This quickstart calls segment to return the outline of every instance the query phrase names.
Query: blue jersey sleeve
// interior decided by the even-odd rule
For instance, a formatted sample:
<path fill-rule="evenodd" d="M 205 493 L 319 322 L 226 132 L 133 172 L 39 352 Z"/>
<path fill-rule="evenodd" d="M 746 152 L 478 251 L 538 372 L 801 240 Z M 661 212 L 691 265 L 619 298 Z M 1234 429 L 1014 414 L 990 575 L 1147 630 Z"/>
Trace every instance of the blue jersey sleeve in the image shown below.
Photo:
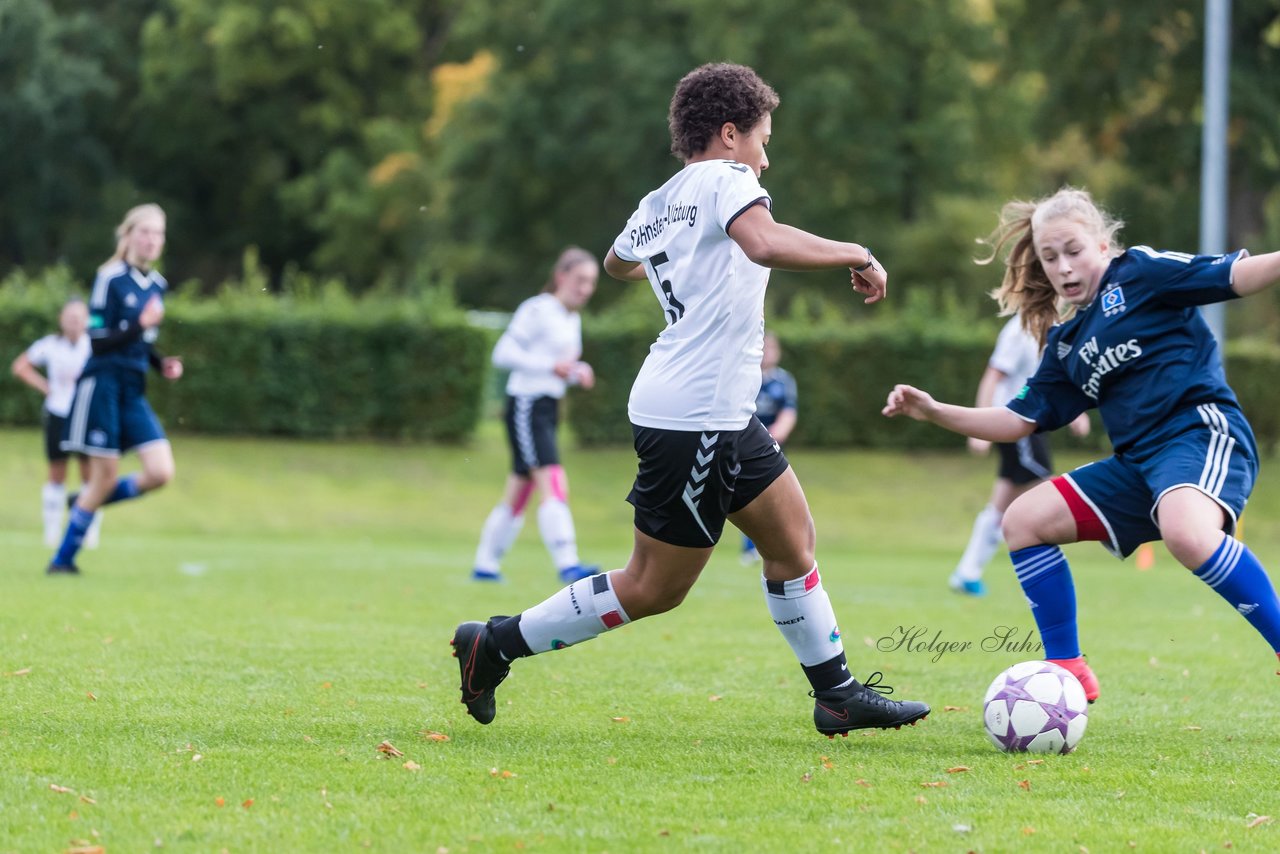
<path fill-rule="evenodd" d="M 1063 368 L 1060 360 L 1056 354 L 1059 337 L 1057 329 L 1051 332 L 1045 348 L 1045 353 L 1036 372 L 1018 394 L 1006 406 L 1018 416 L 1037 424 L 1037 432 L 1053 431 L 1067 425 L 1082 413 L 1096 406 L 1096 401 L 1077 388 Z"/>
<path fill-rule="evenodd" d="M 1193 255 L 1186 253 L 1155 250 L 1146 246 L 1135 246 L 1126 253 L 1117 272 L 1116 281 L 1128 280 L 1140 287 L 1150 288 L 1159 302 L 1178 307 L 1198 306 L 1224 301 L 1239 296 L 1231 289 L 1231 275 L 1234 262 L 1248 253 L 1242 250 L 1222 255 Z"/>

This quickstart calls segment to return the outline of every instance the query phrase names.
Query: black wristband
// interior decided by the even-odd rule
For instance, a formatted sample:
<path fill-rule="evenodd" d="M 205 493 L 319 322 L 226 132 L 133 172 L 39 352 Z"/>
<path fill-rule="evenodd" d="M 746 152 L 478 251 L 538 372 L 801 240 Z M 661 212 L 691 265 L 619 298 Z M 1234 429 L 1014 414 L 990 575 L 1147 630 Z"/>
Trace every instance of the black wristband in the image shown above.
<path fill-rule="evenodd" d="M 863 247 L 866 249 L 868 257 L 867 262 L 858 267 L 854 267 L 852 271 L 860 273 L 874 267 L 874 258 L 872 252 L 869 247 Z"/>

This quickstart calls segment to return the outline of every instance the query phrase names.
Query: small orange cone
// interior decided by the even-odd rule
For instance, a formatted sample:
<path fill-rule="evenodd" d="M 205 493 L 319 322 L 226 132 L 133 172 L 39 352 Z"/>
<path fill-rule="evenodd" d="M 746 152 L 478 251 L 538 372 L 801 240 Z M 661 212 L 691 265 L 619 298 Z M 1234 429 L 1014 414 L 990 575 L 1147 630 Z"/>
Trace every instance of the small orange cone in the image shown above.
<path fill-rule="evenodd" d="M 1144 543 L 1138 547 L 1135 557 L 1135 562 L 1136 568 L 1140 571 L 1147 571 L 1153 568 L 1155 561 L 1155 554 L 1154 549 L 1151 543 Z"/>

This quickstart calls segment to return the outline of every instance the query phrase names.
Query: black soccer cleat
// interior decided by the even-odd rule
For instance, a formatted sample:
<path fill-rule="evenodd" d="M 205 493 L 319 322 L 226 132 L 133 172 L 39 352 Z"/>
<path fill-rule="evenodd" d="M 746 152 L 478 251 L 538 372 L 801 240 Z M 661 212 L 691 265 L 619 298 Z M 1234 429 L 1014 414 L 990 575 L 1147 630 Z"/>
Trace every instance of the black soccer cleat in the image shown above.
<path fill-rule="evenodd" d="M 50 576 L 57 575 L 80 575 L 80 569 L 74 564 L 60 564 L 52 562 L 46 567 L 45 574 Z"/>
<path fill-rule="evenodd" d="M 890 700 L 885 696 L 894 690 L 880 683 L 882 673 L 878 671 L 870 676 L 865 684 L 854 681 L 848 686 L 827 691 L 809 693 L 815 698 L 814 723 L 819 732 L 832 738 L 837 734 L 846 736 L 852 730 L 873 728 L 884 729 L 912 725 L 928 716 L 931 708 L 923 702 Z"/>
<path fill-rule="evenodd" d="M 461 680 L 461 701 L 467 708 L 468 713 L 480 724 L 486 725 L 493 721 L 496 714 L 495 690 L 510 672 L 509 664 L 492 659 L 487 648 L 489 629 L 487 624 L 474 621 L 459 624 L 450 643 L 454 650 L 453 654 L 459 661 Z"/>

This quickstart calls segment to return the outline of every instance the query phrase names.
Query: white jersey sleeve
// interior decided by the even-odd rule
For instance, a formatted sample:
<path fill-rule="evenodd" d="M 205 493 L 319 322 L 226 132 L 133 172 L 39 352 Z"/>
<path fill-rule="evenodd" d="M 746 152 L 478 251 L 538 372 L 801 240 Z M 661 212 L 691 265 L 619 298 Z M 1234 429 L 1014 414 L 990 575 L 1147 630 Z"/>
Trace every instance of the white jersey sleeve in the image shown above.
<path fill-rule="evenodd" d="M 753 263 L 727 233 L 735 219 L 755 204 L 771 205 L 770 197 L 749 167 L 732 161 L 716 160 L 689 164 L 661 187 L 645 197 L 613 244 L 613 253 L 623 260 L 642 262 L 666 322 L 634 382 L 629 403 L 629 418 L 639 426 L 683 431 L 745 428 L 751 417 L 761 381 L 760 365 L 763 349 L 763 305 L 769 270 Z"/>
<path fill-rule="evenodd" d="M 506 330 L 496 344 L 492 357 L 493 365 L 510 371 L 506 389 L 508 394 L 515 396 L 540 396 L 563 397 L 567 387 L 566 381 L 554 373 L 554 366 L 561 361 L 579 359 L 581 354 L 581 322 L 578 313 L 568 311 L 553 294 L 543 294 L 525 301 L 519 306 Z"/>
<path fill-rule="evenodd" d="M 1024 329 L 1019 315 L 1013 315 L 1001 330 L 988 365 L 1003 374 L 994 392 L 993 405 L 1002 406 L 1017 395 L 1030 377 L 1034 375 L 1039 365 L 1041 353 L 1039 345 L 1033 336 Z"/>
<path fill-rule="evenodd" d="M 58 339 L 56 335 L 46 335 L 29 346 L 26 351 L 26 358 L 36 367 L 44 368 L 48 366 L 52 354 L 52 350 Z"/>

